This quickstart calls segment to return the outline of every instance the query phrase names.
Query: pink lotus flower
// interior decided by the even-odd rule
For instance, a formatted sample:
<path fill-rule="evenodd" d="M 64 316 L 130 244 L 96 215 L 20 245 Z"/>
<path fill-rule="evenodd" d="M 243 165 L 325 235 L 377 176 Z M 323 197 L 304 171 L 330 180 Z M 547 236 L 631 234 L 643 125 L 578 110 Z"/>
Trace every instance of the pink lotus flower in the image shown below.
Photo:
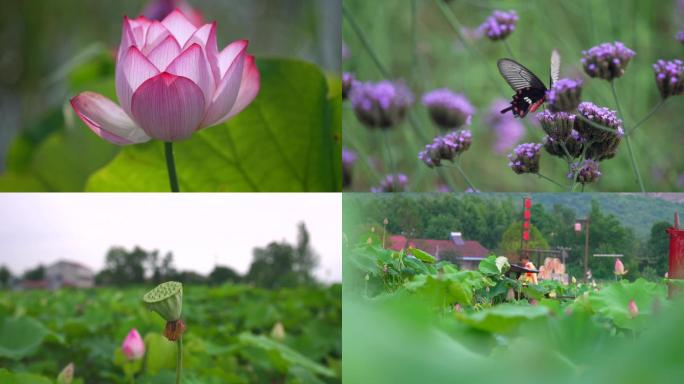
<path fill-rule="evenodd" d="M 639 310 L 634 300 L 633 299 L 629 302 L 628 306 L 628 310 L 632 318 L 636 317 L 639 313 Z"/>
<path fill-rule="evenodd" d="M 187 139 L 197 130 L 224 122 L 247 107 L 257 95 L 260 85 L 260 76 L 253 57 L 245 52 L 249 43 L 245 40 L 234 41 L 218 53 L 215 22 L 196 28 L 180 10 L 176 9 L 161 21 L 151 21 L 143 16 L 132 20 L 124 17 L 122 38 L 117 57 L 116 70 L 116 91 L 120 106 L 102 95 L 91 92 L 82 93 L 71 100 L 71 104 L 78 115 L 91 130 L 101 137 L 117 145 L 124 145 L 146 142 L 152 138 L 169 142 Z"/>
<path fill-rule="evenodd" d="M 616 260 L 614 270 L 614 274 L 620 276 L 624 275 L 629 271 L 626 271 L 623 264 L 619 258 L 617 259 Z"/>
<path fill-rule="evenodd" d="M 122 351 L 126 357 L 130 360 L 138 359 L 142 358 L 145 352 L 145 346 L 143 340 L 138 332 L 134 327 L 128 334 L 124 340 L 122 346 Z"/>

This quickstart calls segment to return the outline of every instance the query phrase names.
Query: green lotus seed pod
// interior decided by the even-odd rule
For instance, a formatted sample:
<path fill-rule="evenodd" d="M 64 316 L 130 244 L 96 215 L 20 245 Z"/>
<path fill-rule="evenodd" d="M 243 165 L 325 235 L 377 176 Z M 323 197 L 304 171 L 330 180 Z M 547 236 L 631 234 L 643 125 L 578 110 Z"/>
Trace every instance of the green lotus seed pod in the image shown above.
<path fill-rule="evenodd" d="M 179 320 L 181 316 L 182 304 L 182 283 L 173 281 L 164 282 L 145 294 L 143 297 L 143 303 L 148 309 L 156 312 L 168 322 Z"/>

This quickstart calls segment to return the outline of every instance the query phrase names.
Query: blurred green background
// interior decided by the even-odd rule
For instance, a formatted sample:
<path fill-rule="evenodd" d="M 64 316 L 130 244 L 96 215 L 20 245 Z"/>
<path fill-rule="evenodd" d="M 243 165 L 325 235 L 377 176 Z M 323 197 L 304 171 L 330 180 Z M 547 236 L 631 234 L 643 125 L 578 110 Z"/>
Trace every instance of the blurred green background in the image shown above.
<path fill-rule="evenodd" d="M 516 30 L 507 39 L 516 59 L 548 83 L 550 51 L 555 47 L 561 54 L 561 77 L 584 77 L 583 99 L 615 110 L 609 82 L 590 78 L 583 74 L 580 62 L 581 51 L 604 42 L 622 41 L 636 53 L 624 76 L 615 81 L 628 128 L 648 113 L 660 99 L 651 65 L 658 59 L 684 59 L 684 46 L 673 37 L 684 26 L 684 5 L 676 1 L 611 0 L 545 1 L 540 0 L 500 1 L 446 1 L 459 31 L 465 36 L 464 44 L 434 0 L 390 0 L 379 2 L 344 0 L 343 5 L 360 26 L 380 60 L 395 79 L 404 80 L 417 97 L 412 112 L 417 122 L 417 130 L 406 120 L 388 133 L 396 169 L 408 175 L 410 191 L 434 191 L 449 181 L 459 191 L 468 187 L 454 168 L 443 168 L 443 177 L 417 160 L 417 154 L 438 133 L 420 102 L 421 94 L 432 89 L 446 87 L 466 95 L 477 109 L 472 121 L 473 146 L 461 156 L 461 165 L 477 189 L 484 191 L 562 191 L 557 186 L 531 175 L 516 175 L 508 168 L 506 155 L 513 150 L 498 154 L 491 149 L 496 138 L 493 129 L 484 122 L 491 103 L 498 98 L 509 99 L 513 93 L 497 71 L 496 59 L 509 56 L 503 43 L 473 38 L 471 33 L 495 10 L 515 10 L 519 17 Z M 684 106 L 684 97 L 673 97 L 644 125 L 631 137 L 639 167 L 648 191 L 675 191 L 684 189 L 684 157 L 681 152 L 684 135 L 681 111 Z M 359 158 L 353 168 L 352 191 L 366 191 L 378 184 L 381 176 L 390 172 L 380 133 L 368 130 L 356 120 L 349 102 L 345 102 L 343 114 L 344 146 L 358 152 Z M 602 178 L 597 184 L 587 185 L 587 191 L 638 191 L 639 187 L 634 178 L 624 139 L 616 157 L 601 163 Z M 359 81 L 379 81 L 382 75 L 347 20 L 343 19 L 343 40 L 349 50 L 349 56 L 343 63 L 343 70 L 355 73 Z M 565 184 L 567 169 L 565 162 L 542 151 L 541 173 Z M 518 142 L 540 142 L 544 134 L 531 115 L 524 119 L 526 135 Z"/>
<path fill-rule="evenodd" d="M 123 16 L 137 17 L 153 1 L 139 0 L 101 1 L 70 0 L 62 1 L 27 0 L 0 2 L 0 43 L 3 48 L 0 58 L 0 190 L 37 191 L 78 191 L 84 189 L 91 175 L 106 165 L 120 152 L 119 148 L 103 141 L 88 131 L 72 112 L 67 100 L 84 89 L 99 92 L 115 100 L 113 77 L 114 66 L 113 55 L 119 44 Z M 300 93 L 298 98 L 289 99 L 293 103 L 299 101 L 324 116 L 333 115 L 339 122 L 339 114 L 330 114 L 328 104 L 308 96 L 320 91 L 326 93 L 334 108 L 338 91 L 341 43 L 340 0 L 187 0 L 188 4 L 201 13 L 206 21 L 216 20 L 220 49 L 235 39 L 250 40 L 249 53 L 255 55 L 262 74 L 262 90 Z M 222 175 L 223 186 L 196 183 L 197 173 L 179 171 L 182 185 L 184 176 L 196 179 L 187 181 L 185 190 L 246 190 L 244 180 L 237 181 L 233 175 Z M 90 186 L 88 190 L 165 190 L 167 184 L 163 177 L 159 183 L 117 185 L 98 182 Z M 274 182 L 270 185 L 256 185 L 260 190 L 332 189 L 330 180 L 305 186 Z M 148 144 L 126 148 L 126 153 L 140 157 L 157 147 Z M 286 62 L 268 63 L 272 57 L 303 60 L 315 64 L 306 68 Z M 294 149 L 290 155 L 299 174 L 311 171 L 303 161 L 296 163 L 299 153 Z M 262 178 L 263 168 L 273 168 L 273 164 L 251 171 L 254 160 L 248 159 L 247 171 L 254 179 Z M 184 156 L 191 164 L 194 155 L 181 147 L 177 146 L 179 167 L 183 168 Z M 293 84 L 288 88 L 277 81 L 286 69 Z M 323 136 L 325 122 L 312 118 L 311 125 Z M 99 179 L 116 179 L 120 166 Z M 154 180 L 149 173 L 137 175 L 137 180 Z M 316 172 L 332 174 L 326 158 L 325 168 Z M 249 119 L 245 117 L 235 125 L 250 125 Z M 305 113 L 287 106 L 288 110 L 309 116 L 315 113 Z M 334 141 L 325 137 L 324 147 Z M 213 161 L 207 160 L 203 166 L 208 167 Z M 292 135 L 291 129 L 282 135 Z M 333 148 L 336 160 L 340 156 Z M 225 143 L 217 143 L 223 149 Z"/>

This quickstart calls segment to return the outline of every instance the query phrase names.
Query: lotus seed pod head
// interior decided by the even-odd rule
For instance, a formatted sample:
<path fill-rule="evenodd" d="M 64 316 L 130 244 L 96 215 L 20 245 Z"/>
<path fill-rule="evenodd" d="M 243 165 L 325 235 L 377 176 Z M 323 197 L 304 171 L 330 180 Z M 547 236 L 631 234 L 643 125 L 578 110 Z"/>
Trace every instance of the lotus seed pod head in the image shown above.
<path fill-rule="evenodd" d="M 472 116 L 475 112 L 475 109 L 464 95 L 457 93 L 445 88 L 433 90 L 423 95 L 422 102 L 427 108 L 430 114 L 431 119 L 436 125 L 445 130 L 458 128 L 465 124 L 469 123 Z"/>
<path fill-rule="evenodd" d="M 172 322 L 181 319 L 182 301 L 182 283 L 173 281 L 169 281 L 159 285 L 147 293 L 143 297 L 143 303 L 148 309 L 156 312 L 168 322 Z"/>
<path fill-rule="evenodd" d="M 628 48 L 622 42 L 616 42 L 612 43 L 604 43 L 582 52 L 583 57 L 581 60 L 585 73 L 591 77 L 604 79 L 608 81 L 621 77 L 624 73 L 631 58 L 635 56 L 635 52 Z"/>
<path fill-rule="evenodd" d="M 549 109 L 553 112 L 571 112 L 575 110 L 580 102 L 582 87 L 582 80 L 565 79 L 565 78 L 554 83 L 546 93 L 546 98 Z"/>
<path fill-rule="evenodd" d="M 57 378 L 57 384 L 71 384 L 73 380 L 74 372 L 74 366 L 73 361 L 63 368 L 63 369 L 59 374 Z"/>

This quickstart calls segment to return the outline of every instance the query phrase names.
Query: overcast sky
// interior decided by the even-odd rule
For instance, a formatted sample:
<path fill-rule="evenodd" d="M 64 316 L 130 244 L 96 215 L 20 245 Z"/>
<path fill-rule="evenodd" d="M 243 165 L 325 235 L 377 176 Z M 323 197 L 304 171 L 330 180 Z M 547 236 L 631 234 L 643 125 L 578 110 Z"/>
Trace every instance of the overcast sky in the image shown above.
<path fill-rule="evenodd" d="M 193 270 L 206 275 L 216 264 L 227 265 L 244 274 L 251 264 L 253 248 L 264 246 L 273 240 L 294 243 L 297 237 L 297 223 L 305 222 L 311 236 L 312 247 L 320 258 L 319 266 L 315 273 L 318 279 L 329 282 L 341 280 L 341 195 L 330 193 L 268 194 L 264 193 L 198 194 L 189 193 L 181 194 L 51 194 L 0 194 L 0 263 L 8 266 L 13 274 L 19 274 L 42 263 L 47 264 L 63 259 L 80 262 L 96 270 L 102 269 L 107 250 L 115 244 L 130 249 L 137 244 L 147 250 L 158 249 L 162 255 L 173 250 L 176 269 Z"/>

